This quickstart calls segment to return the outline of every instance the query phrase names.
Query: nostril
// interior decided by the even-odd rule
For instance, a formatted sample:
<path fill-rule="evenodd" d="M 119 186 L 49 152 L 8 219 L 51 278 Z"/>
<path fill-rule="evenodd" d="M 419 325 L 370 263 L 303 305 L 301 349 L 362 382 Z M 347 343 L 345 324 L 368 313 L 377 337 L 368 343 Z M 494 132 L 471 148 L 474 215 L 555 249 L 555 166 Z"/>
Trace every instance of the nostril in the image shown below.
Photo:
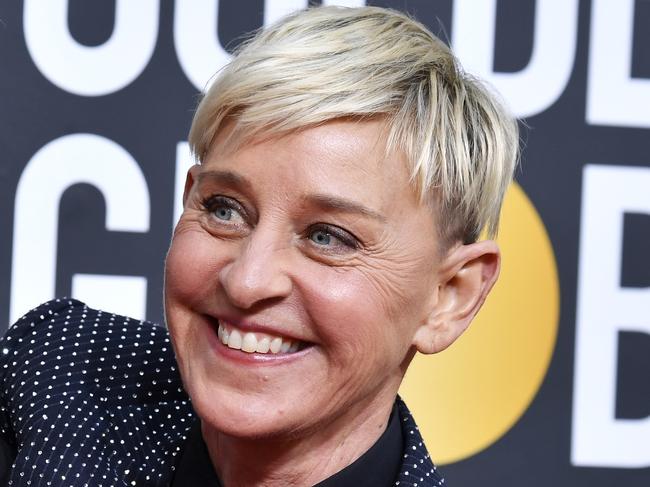
<path fill-rule="evenodd" d="M 244 260 L 240 258 L 223 266 L 219 273 L 219 282 L 231 304 L 241 309 L 248 309 L 261 302 L 282 299 L 289 295 L 292 289 L 292 281 L 288 274 L 284 272 L 278 263 L 267 259 Z"/>

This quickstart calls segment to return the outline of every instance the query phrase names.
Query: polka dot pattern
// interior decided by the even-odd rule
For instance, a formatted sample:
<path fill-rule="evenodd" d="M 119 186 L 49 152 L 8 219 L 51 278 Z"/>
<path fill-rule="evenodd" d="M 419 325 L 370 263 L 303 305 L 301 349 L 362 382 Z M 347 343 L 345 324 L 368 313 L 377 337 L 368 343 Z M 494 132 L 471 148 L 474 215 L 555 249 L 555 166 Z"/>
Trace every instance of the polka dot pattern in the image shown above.
<path fill-rule="evenodd" d="M 8 486 L 156 486 L 169 484 L 175 461 L 195 416 L 188 398 L 182 388 L 167 330 L 160 326 L 90 309 L 79 301 L 63 299 L 49 302 L 31 311 L 17 322 L 0 342 L 0 432 L 18 451 Z"/>
<path fill-rule="evenodd" d="M 7 486 L 63 486 L 86 487 L 130 486 L 169 486 L 173 475 L 174 467 L 192 424 L 196 417 L 181 382 L 167 330 L 162 326 L 88 308 L 84 303 L 71 299 L 57 299 L 35 308 L 18 321 L 0 341 L 0 435 L 17 450 L 17 454 Z M 401 470 L 393 485 L 430 487 L 443 485 L 444 481 L 431 461 L 415 423 L 405 404 L 398 398 L 398 406 L 405 445 Z"/>
<path fill-rule="evenodd" d="M 446 485 L 445 480 L 440 474 L 437 468 L 433 463 L 424 444 L 416 424 L 410 412 L 401 398 L 398 398 L 398 406 L 400 418 L 402 422 L 402 431 L 405 445 L 402 464 L 399 475 L 394 485 L 409 487 L 435 487 Z"/>

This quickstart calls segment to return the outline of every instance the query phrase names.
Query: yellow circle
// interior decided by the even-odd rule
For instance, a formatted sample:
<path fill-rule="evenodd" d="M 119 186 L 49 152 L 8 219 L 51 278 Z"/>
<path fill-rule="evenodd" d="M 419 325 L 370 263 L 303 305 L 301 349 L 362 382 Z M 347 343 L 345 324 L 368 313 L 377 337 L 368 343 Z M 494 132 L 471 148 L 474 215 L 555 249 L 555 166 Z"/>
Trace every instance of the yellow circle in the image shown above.
<path fill-rule="evenodd" d="M 473 455 L 495 442 L 514 425 L 531 403 L 545 375 L 555 346 L 559 313 L 559 285 L 554 254 L 542 220 L 520 186 L 513 184 L 506 195 L 502 212 L 498 242 L 502 252 L 501 274 L 485 305 L 470 327 L 450 349 L 433 356 L 416 355 L 399 391 L 413 413 L 432 457 L 440 464 L 455 462 Z"/>

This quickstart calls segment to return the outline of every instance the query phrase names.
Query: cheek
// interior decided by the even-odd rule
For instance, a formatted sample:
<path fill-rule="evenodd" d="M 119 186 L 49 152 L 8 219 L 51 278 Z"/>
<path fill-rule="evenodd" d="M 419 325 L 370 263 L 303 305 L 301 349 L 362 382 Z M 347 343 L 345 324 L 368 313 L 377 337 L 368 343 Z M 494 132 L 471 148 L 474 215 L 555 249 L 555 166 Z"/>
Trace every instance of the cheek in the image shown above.
<path fill-rule="evenodd" d="M 354 267 L 339 269 L 320 267 L 310 273 L 310 301 L 318 304 L 312 308 L 322 311 L 319 315 L 310 317 L 317 323 L 320 319 L 323 340 L 349 360 L 355 353 L 359 357 L 371 356 L 376 365 L 389 367 L 401 363 L 410 352 L 416 330 L 428 317 L 429 292 L 433 279 L 432 263 L 426 252 L 413 252 L 408 255 L 384 255 L 375 257 Z M 322 316 L 327 316 L 327 321 L 323 321 Z"/>
<path fill-rule="evenodd" d="M 216 251 L 214 252 L 212 239 L 197 232 L 189 233 L 175 235 L 167 255 L 165 269 L 165 297 L 169 304 L 187 306 L 191 307 L 200 303 L 206 295 L 210 293 L 216 281 L 219 265 Z"/>
<path fill-rule="evenodd" d="M 317 272 L 313 272 L 308 286 L 303 286 L 303 291 L 309 304 L 310 321 L 317 324 L 316 329 L 320 340 L 327 345 L 344 361 L 373 357 L 372 360 L 400 361 L 408 348 L 408 344 L 401 329 L 403 322 L 394 318 L 391 313 L 387 313 L 386 299 L 357 268 L 343 271 L 324 268 Z"/>
<path fill-rule="evenodd" d="M 166 258 L 165 267 L 165 313 L 166 321 L 181 368 L 187 376 L 187 368 L 184 359 L 191 356 L 196 344 L 193 333 L 197 328 L 191 324 L 196 311 L 201 309 L 201 305 L 214 291 L 217 268 L 213 252 L 210 251 L 210 242 L 197 232 L 188 232 L 175 235 Z"/>

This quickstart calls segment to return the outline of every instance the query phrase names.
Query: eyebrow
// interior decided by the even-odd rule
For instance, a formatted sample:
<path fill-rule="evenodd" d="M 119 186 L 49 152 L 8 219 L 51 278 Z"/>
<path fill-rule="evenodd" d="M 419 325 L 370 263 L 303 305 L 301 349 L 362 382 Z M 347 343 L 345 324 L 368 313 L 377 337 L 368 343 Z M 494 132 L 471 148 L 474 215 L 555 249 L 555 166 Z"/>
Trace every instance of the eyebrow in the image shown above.
<path fill-rule="evenodd" d="M 359 203 L 342 198 L 326 194 L 311 194 L 304 197 L 305 201 L 321 209 L 326 210 L 341 211 L 347 213 L 355 213 L 378 220 L 382 222 L 386 222 L 386 217 L 375 211 L 366 207 Z"/>
<path fill-rule="evenodd" d="M 237 188 L 250 188 L 252 185 L 246 178 L 232 171 L 218 170 L 206 170 L 199 173 L 198 178 L 199 182 L 202 183 L 207 180 L 213 181 L 219 183 L 226 185 L 233 186 Z"/>

